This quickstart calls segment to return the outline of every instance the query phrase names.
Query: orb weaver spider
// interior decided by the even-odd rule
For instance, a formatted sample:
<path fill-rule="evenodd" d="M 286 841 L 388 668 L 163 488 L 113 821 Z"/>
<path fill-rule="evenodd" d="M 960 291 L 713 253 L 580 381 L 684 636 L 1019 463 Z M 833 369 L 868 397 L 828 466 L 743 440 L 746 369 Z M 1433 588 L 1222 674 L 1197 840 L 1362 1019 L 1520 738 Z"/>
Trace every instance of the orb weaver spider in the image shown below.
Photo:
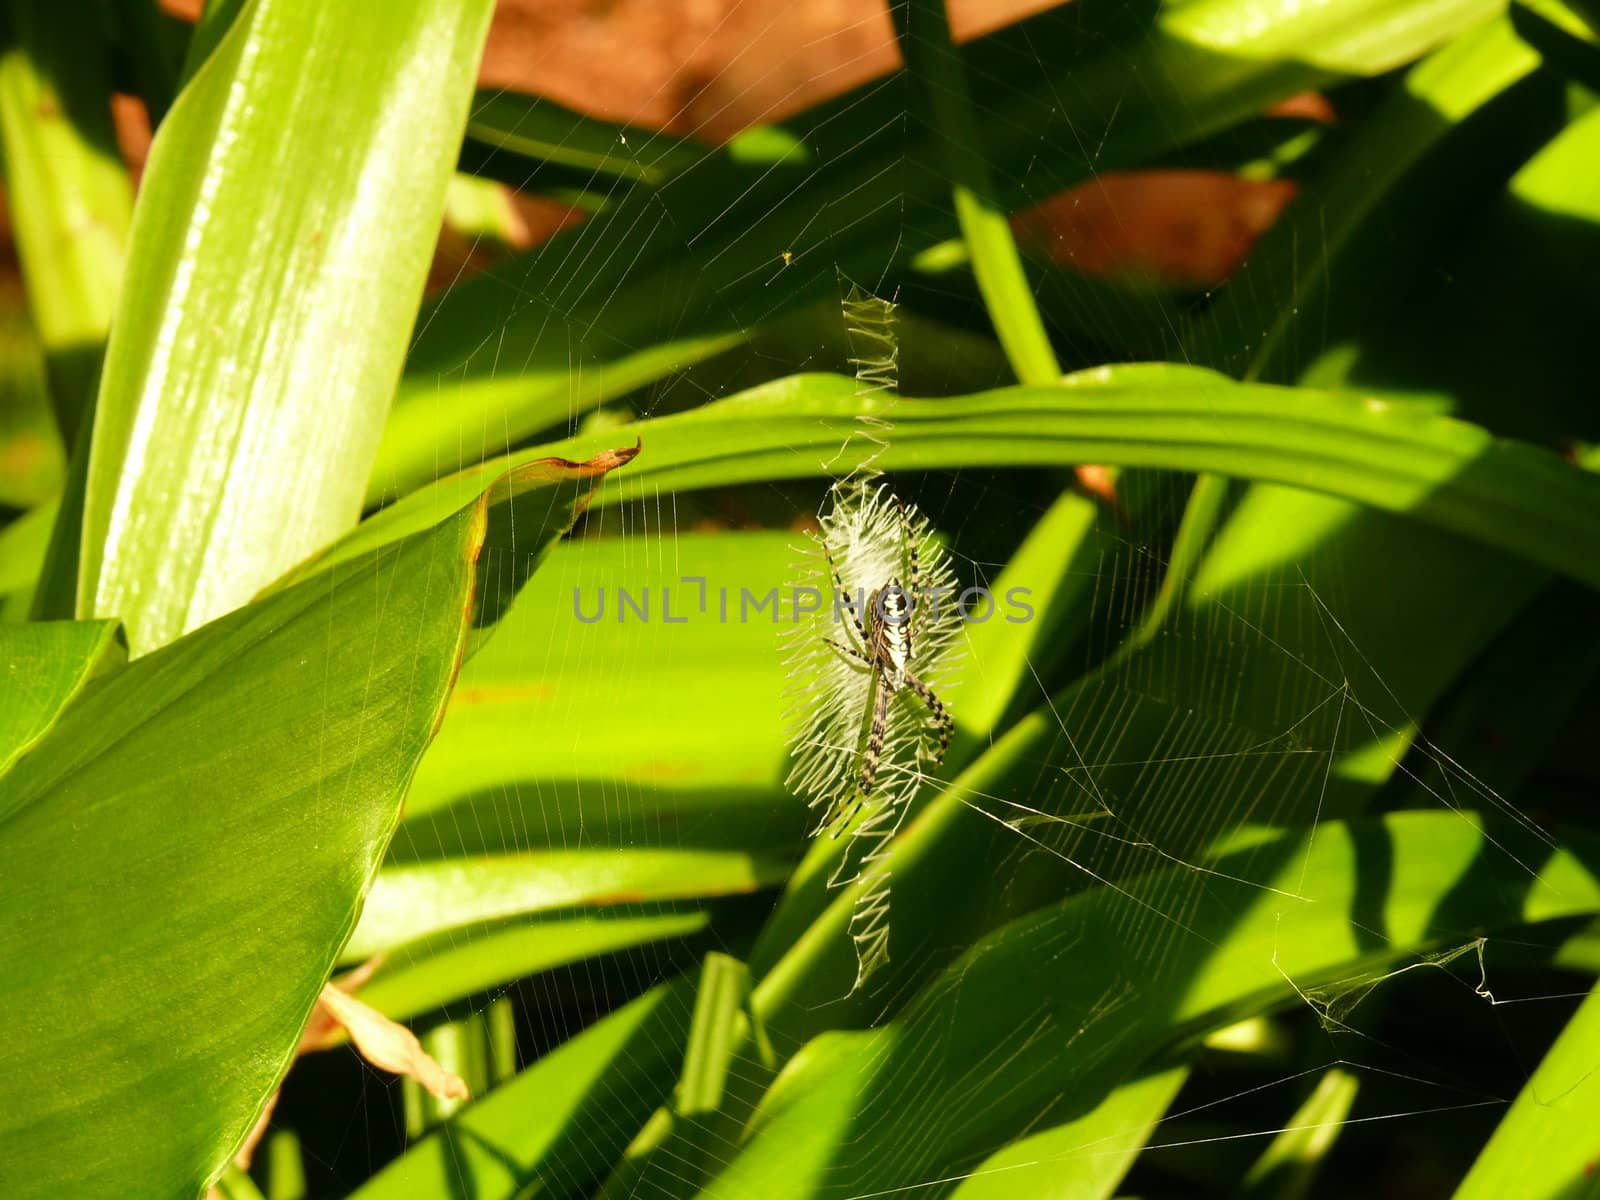
<path fill-rule="evenodd" d="M 932 766 L 941 764 L 955 730 L 951 715 L 931 688 L 910 669 L 918 635 L 916 596 L 921 584 L 918 550 L 904 505 L 896 496 L 901 521 L 910 591 L 903 587 L 898 576 L 892 576 L 865 600 L 865 623 L 853 597 L 844 585 L 831 551 L 824 540 L 823 548 L 834 585 L 850 618 L 846 632 L 853 644 L 824 639 L 852 667 L 871 674 L 874 697 L 856 805 L 832 818 L 835 838 L 868 800 L 876 782 L 889 726 L 889 705 L 893 694 L 907 689 L 916 695 L 927 709 L 940 741 Z"/>

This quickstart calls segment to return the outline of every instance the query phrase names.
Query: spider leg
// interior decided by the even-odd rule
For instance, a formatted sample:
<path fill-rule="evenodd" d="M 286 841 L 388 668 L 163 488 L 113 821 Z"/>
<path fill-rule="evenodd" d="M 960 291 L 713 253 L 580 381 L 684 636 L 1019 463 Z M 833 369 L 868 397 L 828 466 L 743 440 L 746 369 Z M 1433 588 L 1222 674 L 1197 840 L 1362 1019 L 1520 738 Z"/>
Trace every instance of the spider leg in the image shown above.
<path fill-rule="evenodd" d="M 843 602 L 862 647 L 869 646 L 869 638 L 867 630 L 858 611 L 853 597 L 845 587 L 830 549 L 824 537 L 821 544 L 836 590 L 836 596 L 843 598 Z"/>
<path fill-rule="evenodd" d="M 922 605 L 919 548 L 912 534 L 908 511 L 900 497 L 896 494 L 893 498 L 901 520 L 901 542 L 906 558 L 908 584 L 905 593 L 910 602 L 910 621 L 908 627 L 908 650 L 914 645 L 922 624 Z"/>
<path fill-rule="evenodd" d="M 837 651 L 849 660 L 853 660 L 852 665 L 858 663 L 867 670 L 871 671 L 875 669 L 873 661 L 865 654 L 855 648 L 830 639 L 823 639 L 826 644 Z"/>
<path fill-rule="evenodd" d="M 863 799 L 871 795 L 875 783 L 888 730 L 888 708 L 891 691 L 884 680 L 880 678 L 877 682 L 876 694 L 871 725 L 865 751 L 861 783 L 861 791 Z"/>
<path fill-rule="evenodd" d="M 864 766 L 854 804 L 847 809 L 840 805 L 830 814 L 823 827 L 833 826 L 832 838 L 837 838 L 870 798 L 879 766 L 888 725 L 888 705 L 890 690 L 883 680 L 878 678 L 872 720 L 864 756 Z"/>
<path fill-rule="evenodd" d="M 929 710 L 939 733 L 939 749 L 934 764 L 936 768 L 942 762 L 954 733 L 954 723 L 948 711 L 931 688 L 910 672 L 905 672 L 903 676 L 905 686 L 914 692 Z"/>

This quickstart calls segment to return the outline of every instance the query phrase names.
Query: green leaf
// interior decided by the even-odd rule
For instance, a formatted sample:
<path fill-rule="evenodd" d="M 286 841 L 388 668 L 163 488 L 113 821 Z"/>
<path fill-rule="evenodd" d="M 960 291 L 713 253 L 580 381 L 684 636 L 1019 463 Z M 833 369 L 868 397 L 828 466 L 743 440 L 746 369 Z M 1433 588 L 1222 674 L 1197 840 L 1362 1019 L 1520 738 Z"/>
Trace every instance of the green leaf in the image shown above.
<path fill-rule="evenodd" d="M 1353 507 L 1312 493 L 1260 486 L 1247 492 L 1211 550 L 1189 598 L 1150 644 L 1048 696 L 1026 697 L 1034 706 L 953 780 L 887 849 L 883 865 L 892 875 L 897 898 L 893 929 L 902 970 L 926 972 L 930 956 L 911 952 L 931 939 L 952 947 L 1003 920 L 1086 884 L 1149 868 L 1152 855 L 1182 855 L 1226 834 L 1239 813 L 1234 801 L 1195 806 L 1191 795 L 1264 796 L 1275 821 L 1293 822 L 1356 813 L 1395 768 L 1414 721 L 1498 628 L 1534 593 L 1543 578 L 1498 555 L 1420 525 L 1396 531 L 1392 518 L 1362 523 Z M 820 889 L 802 898 L 792 884 L 780 913 L 768 925 L 751 959 L 772 1001 L 801 1012 L 845 994 L 856 971 L 845 933 L 855 894 Z M 952 893 L 951 880 L 1007 878 L 1003 896 L 974 886 Z M 866 1020 L 866 1009 L 851 1002 L 851 1013 L 829 1012 L 834 1024 Z M 1241 692 L 1218 696 L 1218 679 L 1242 681 Z M 1415 607 L 1395 608 L 1395 593 L 1419 598 Z M 1345 720 L 1349 702 L 1359 704 L 1362 720 Z M 1458 603 L 1467 591 L 1482 595 L 1474 606 Z M 1077 865 L 1092 860 L 1092 876 Z"/>
<path fill-rule="evenodd" d="M 0 708 L 0 776 L 47 731 L 60 712 L 94 675 L 114 659 L 115 622 L 50 622 L 0 626 L 0 678 L 5 681 L 6 704 Z"/>
<path fill-rule="evenodd" d="M 1018 697 L 1035 664 L 1053 647 L 1070 640 L 1085 628 L 1092 611 L 1085 599 L 1096 578 L 1096 565 L 1114 537 L 1112 516 L 1092 499 L 1073 490 L 1065 490 L 1034 525 L 990 588 L 995 597 L 1007 597 L 1014 588 L 1027 588 L 1027 603 L 1035 610 L 1033 618 L 1021 626 L 992 621 L 967 628 L 972 661 L 946 690 L 945 703 L 963 731 L 970 731 L 979 744 L 996 731 L 1006 710 Z"/>
<path fill-rule="evenodd" d="M 30 311 L 44 356 L 51 396 L 63 446 L 71 449 L 71 460 L 46 559 L 31 601 L 36 617 L 66 619 L 81 615 L 71 600 L 77 589 L 81 515 L 95 394 L 106 337 L 123 276 L 133 192 L 116 143 L 111 118 L 111 65 L 102 30 L 72 10 L 35 0 L 10 6 L 5 18 L 6 47 L 0 59 L 0 139 L 3 143 L 7 189 Z"/>
<path fill-rule="evenodd" d="M 45 383 L 39 342 L 26 312 L 19 304 L 0 302 L 0 504 L 25 509 L 50 500 L 63 486 L 66 464 L 65 448 Z"/>
<path fill-rule="evenodd" d="M 37 0 L 25 0 L 10 7 L 7 20 L 10 43 L 0 57 L 0 138 L 3 142 L 8 199 L 31 310 L 48 363 L 53 396 L 66 442 L 70 445 L 89 415 L 102 349 L 122 279 L 133 200 L 132 189 L 115 141 L 110 110 L 112 83 L 108 48 L 97 24 L 66 8 Z"/>
<path fill-rule="evenodd" d="M 84 518 L 79 610 L 123 618 L 133 653 L 143 653 L 245 602 L 254 592 L 354 524 L 423 287 L 491 7 L 487 1 L 410 0 L 377 16 L 364 6 L 247 3 L 173 106 L 152 147 L 137 203 L 126 282 L 102 379 Z"/>
<path fill-rule="evenodd" d="M 16 596 L 17 612 L 24 614 L 43 565 L 56 519 L 57 505 L 52 502 L 47 502 L 18 517 L 0 531 L 0 593 Z"/>
<path fill-rule="evenodd" d="M 928 105 L 932 138 L 939 144 L 948 171 L 954 208 L 981 296 L 1017 379 L 1029 385 L 1054 384 L 1062 373 L 1036 304 L 1005 209 L 999 205 L 974 112 L 961 55 L 953 40 L 945 0 L 909 0 L 905 5 L 892 5 L 898 45 L 911 77 L 917 82 Z"/>
<path fill-rule="evenodd" d="M 669 547 L 642 553 L 632 538 L 588 537 L 559 545 L 498 626 L 495 635 L 465 666 L 438 735 L 419 768 L 394 854 L 409 860 L 463 853 L 618 846 L 633 849 L 796 852 L 804 837 L 804 808 L 781 787 L 787 764 L 783 719 L 784 669 L 773 605 L 740 619 L 741 592 L 759 596 L 784 585 L 794 561 L 793 537 L 775 532 L 679 533 Z M 647 609 L 648 620 L 621 606 L 620 590 Z"/>
<path fill-rule="evenodd" d="M 503 96 L 481 116 L 486 141 L 511 149 L 520 130 L 531 131 L 530 157 L 538 159 L 565 145 L 613 170 L 640 163 L 647 174 L 671 160 L 658 186 L 634 189 L 610 207 L 530 252 L 451 288 L 428 307 L 409 361 L 394 430 L 368 492 L 372 501 L 534 432 L 564 394 L 577 410 L 595 401 L 608 374 L 637 385 L 812 300 L 837 300 L 840 275 L 893 287 L 907 263 L 958 235 L 940 130 L 905 125 L 903 89 L 876 80 L 783 124 L 780 152 L 754 154 L 757 131 L 691 163 L 675 142 L 562 114 L 547 103 Z M 1501 7 L 1496 0 L 1350 0 L 1308 7 L 1289 0 L 1204 0 L 1146 12 L 1107 4 L 1088 22 L 1080 10 L 1059 7 L 964 47 L 999 212 L 1013 212 L 1108 169 L 1151 163 L 1174 149 L 1255 117 L 1271 103 L 1344 77 L 1381 74 L 1423 53 Z M 1056 64 L 1074 62 L 1074 87 L 1062 90 Z M 501 173 L 521 184 L 528 172 L 513 166 Z M 511 409 L 509 426 L 500 425 L 495 405 Z M 1040 44 L 1063 48 L 1041 57 Z M 1041 157 L 1041 143 L 1061 151 Z"/>
<path fill-rule="evenodd" d="M 1332 1149 L 1347 1120 L 1359 1086 L 1357 1076 L 1333 1068 L 1323 1074 L 1312 1092 L 1253 1165 L 1242 1181 L 1242 1194 L 1254 1200 L 1302 1200 L 1310 1194 L 1319 1168 Z"/>
<path fill-rule="evenodd" d="M 487 928 L 455 931 L 406 945 L 391 953 L 373 979 L 361 992 L 359 999 L 398 1021 L 440 1008 L 452 1002 L 552 968 L 656 942 L 686 937 L 708 927 L 710 913 L 696 910 L 636 913 L 624 911 L 599 915 L 580 915 L 547 920 L 509 921 Z"/>
<path fill-rule="evenodd" d="M 1321 349 L 1315 330 L 1326 340 L 1329 303 L 1323 294 L 1342 252 L 1421 162 L 1466 122 L 1530 75 L 1539 65 L 1539 55 L 1517 37 L 1502 15 L 1464 34 L 1412 69 L 1379 110 L 1355 127 L 1321 173 L 1313 176 L 1292 205 L 1252 249 L 1249 259 L 1229 281 L 1218 304 L 1196 319 L 1202 334 L 1215 332 L 1222 339 L 1212 361 L 1250 378 L 1291 379 L 1309 349 Z M 1427 243 L 1427 229 L 1418 229 L 1401 253 L 1410 254 Z M 1365 312 L 1368 297 L 1355 301 Z"/>
<path fill-rule="evenodd" d="M 1015 387 L 938 400 L 857 396 L 854 379 L 819 375 L 789 377 L 690 412 L 640 423 L 628 429 L 651 449 L 608 501 L 725 484 L 845 473 L 880 449 L 848 436 L 859 414 L 892 414 L 896 437 L 875 461 L 886 470 L 946 470 L 982 466 L 1057 466 L 1085 462 L 1211 472 L 1317 491 L 1420 519 L 1600 587 L 1600 479 L 1542 449 L 1494 437 L 1476 425 L 1357 395 L 1197 378 L 1191 369 L 1135 367 L 1124 384 L 1118 368 L 1101 368 L 1068 379 L 1075 387 Z M 430 505 L 461 494 L 528 456 L 510 456 L 462 473 L 412 495 L 406 504 Z M 586 434 L 530 453 L 575 456 L 604 438 Z"/>
<path fill-rule="evenodd" d="M 1522 611 L 1513 625 L 1477 652 L 1469 670 L 1429 714 L 1429 741 L 1485 795 L 1515 796 L 1561 736 L 1600 672 L 1600 642 L 1588 636 L 1597 618 L 1595 593 L 1561 580 L 1543 589 Z M 1436 764 L 1402 787 L 1410 798 L 1401 807 L 1424 806 L 1432 802 L 1445 772 Z"/>
<path fill-rule="evenodd" d="M 1229 482 L 1225 477 L 1204 473 L 1196 479 L 1185 506 L 1183 516 L 1175 533 L 1160 587 L 1137 628 L 1119 648 L 1119 653 L 1130 653 L 1151 642 L 1166 621 L 1174 605 L 1180 601 L 1214 534 L 1229 493 Z"/>
<path fill-rule="evenodd" d="M 359 923 L 343 953 L 344 958 L 366 958 L 419 938 L 489 920 L 576 907 L 605 907 L 748 893 L 783 881 L 792 855 L 756 855 L 735 851 L 606 848 L 544 851 L 536 854 L 459 858 L 385 868 L 374 882 Z"/>
<path fill-rule="evenodd" d="M 1053 1200 L 1104 1200 L 1111 1197 L 1190 1074 L 1187 1067 L 1171 1067 L 1121 1084 L 1082 1117 L 1022 1138 L 985 1159 L 951 1194 L 951 1200 L 1004 1200 L 1021 1195 L 1048 1196 Z"/>
<path fill-rule="evenodd" d="M 403 379 L 383 431 L 366 498 L 368 505 L 393 498 L 467 465 L 504 453 L 508 447 L 552 428 L 568 426 L 584 414 L 639 387 L 706 360 L 746 340 L 748 331 L 738 329 L 658 342 L 633 352 L 611 345 L 576 362 L 570 345 L 553 359 L 523 361 L 519 370 L 483 377 L 411 369 Z"/>
<path fill-rule="evenodd" d="M 607 190 L 615 179 L 654 186 L 697 165 L 716 153 L 708 146 L 649 129 L 614 124 L 577 113 L 547 98 L 498 91 L 480 93 L 475 97 L 466 129 L 467 138 L 495 152 L 570 169 L 582 178 L 604 177 Z M 529 179 L 524 169 L 518 182 L 524 186 L 547 186 L 547 181 L 537 172 Z"/>
<path fill-rule="evenodd" d="M 213 1189 L 223 1200 L 266 1200 L 247 1173 L 231 1165 L 216 1182 Z"/>
<path fill-rule="evenodd" d="M 521 583 L 529 576 L 555 538 L 566 531 L 590 499 L 591 482 L 632 461 L 638 447 L 603 451 L 580 463 L 550 456 L 525 460 L 497 472 L 463 472 L 447 478 L 370 517 L 326 549 L 275 580 L 275 589 L 352 561 L 357 561 L 428 528 L 480 495 L 497 517 L 490 534 L 504 533 L 504 551 L 517 559 L 504 577 Z M 497 589 L 479 599 L 497 614 L 517 594 L 515 586 Z M 559 488 L 559 498 L 553 501 L 545 489 Z"/>
<path fill-rule="evenodd" d="M 1600 1078 L 1593 1069 L 1600 1052 L 1600 990 L 1591 991 L 1529 1079 L 1455 1194 L 1456 1200 L 1481 1200 L 1513 1194 L 1563 1200 L 1593 1195 L 1595 1158 L 1600 1152 L 1600 1134 L 1593 1117 L 1600 1099 Z"/>
<path fill-rule="evenodd" d="M 940 1177 L 1016 1135 L 1046 1106 L 1065 1115 L 1087 1110 L 1165 1044 L 1289 1001 L 1334 1004 L 1381 981 L 1386 963 L 1472 941 L 1472 931 L 1592 912 L 1600 905 L 1600 881 L 1586 862 L 1594 852 L 1551 851 L 1534 872 L 1505 851 L 1509 830 L 1486 831 L 1458 812 L 1415 812 L 1367 824 L 1319 826 L 1313 836 L 1290 834 L 1219 861 L 1203 878 L 1188 869 L 1155 872 L 1116 889 L 1098 888 L 995 930 L 939 976 L 888 1025 L 866 1033 L 824 1034 L 793 1059 L 750 1123 L 742 1151 L 703 1193 L 709 1197 L 763 1194 L 854 1195 Z M 1126 976 L 1126 942 L 1131 935 L 1153 938 L 1136 981 Z M 884 1088 L 906 1070 L 916 1074 L 917 1089 Z M 1076 1053 L 1037 1053 L 1046 1046 L 1074 1048 Z"/>
<path fill-rule="evenodd" d="M 675 1112 L 686 1117 L 717 1110 L 720 1105 L 738 1039 L 738 1021 L 749 994 L 749 972 L 745 964 L 721 952 L 710 952 L 704 959 L 686 1046 L 682 1072 L 674 1104 Z"/>
<path fill-rule="evenodd" d="M 1591 89 L 1600 87 L 1600 23 L 1560 0 L 1515 0 L 1510 9 L 1511 20 L 1519 35 L 1536 48 L 1551 64 Z"/>
<path fill-rule="evenodd" d="M 668 1094 L 669 1068 L 677 1062 L 689 1021 L 692 981 L 684 979 L 656 988 L 572 1038 L 415 1145 L 351 1196 L 351 1200 L 412 1200 L 423 1197 L 451 1197 L 459 1200 L 532 1199 L 577 1194 L 625 1148 L 635 1128 Z"/>
<path fill-rule="evenodd" d="M 219 1172 L 290 1062 L 298 1037 L 397 821 L 400 798 L 441 712 L 465 642 L 464 616 L 484 527 L 484 507 L 475 503 L 433 529 L 340 571 L 229 615 L 112 675 L 65 710 L 46 736 L 0 782 L 0 869 L 8 895 L 30 915 L 0 932 L 0 995 L 15 1025 L 0 1054 L 0 1159 L 9 1196 L 126 1196 L 131 1183 L 150 1194 L 195 1196 Z"/>

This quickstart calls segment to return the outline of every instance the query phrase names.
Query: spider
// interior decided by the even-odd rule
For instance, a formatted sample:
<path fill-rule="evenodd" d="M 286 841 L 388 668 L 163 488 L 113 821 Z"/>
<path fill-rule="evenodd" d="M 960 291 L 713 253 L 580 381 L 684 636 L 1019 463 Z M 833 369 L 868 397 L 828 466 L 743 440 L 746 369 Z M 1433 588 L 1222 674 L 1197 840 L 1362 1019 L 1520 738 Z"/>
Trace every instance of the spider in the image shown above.
<path fill-rule="evenodd" d="M 875 590 L 866 601 L 867 617 L 865 624 L 849 591 L 845 587 L 826 541 L 822 545 L 834 583 L 849 615 L 854 644 L 825 639 L 850 665 L 873 675 L 874 699 L 856 805 L 836 819 L 835 838 L 873 792 L 888 731 L 889 704 L 893 693 L 910 689 L 924 704 L 938 732 L 939 746 L 933 764 L 936 768 L 945 755 L 954 731 L 954 722 L 934 691 L 909 668 L 918 634 L 914 596 L 921 590 L 918 552 L 903 502 L 894 498 L 900 513 L 911 588 L 908 593 L 896 575 Z"/>

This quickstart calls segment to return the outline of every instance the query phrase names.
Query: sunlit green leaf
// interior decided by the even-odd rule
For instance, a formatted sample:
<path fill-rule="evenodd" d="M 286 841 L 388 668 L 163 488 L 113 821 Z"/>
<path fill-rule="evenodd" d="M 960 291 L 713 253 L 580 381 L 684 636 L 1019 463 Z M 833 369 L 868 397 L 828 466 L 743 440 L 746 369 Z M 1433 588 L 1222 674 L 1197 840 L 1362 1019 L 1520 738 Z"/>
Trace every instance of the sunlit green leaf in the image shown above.
<path fill-rule="evenodd" d="M 1600 1152 L 1600 1134 L 1591 1120 L 1600 1083 L 1592 1068 L 1600 1045 L 1600 989 L 1589 994 L 1527 1082 L 1455 1195 L 1456 1200 L 1475 1200 L 1515 1193 L 1555 1198 L 1592 1195 L 1595 1155 Z"/>
<path fill-rule="evenodd" d="M 360 921 L 343 953 L 350 958 L 365 957 L 395 948 L 404 942 L 482 921 L 580 906 L 602 907 L 745 893 L 780 882 L 787 872 L 788 856 L 722 852 L 604 848 L 595 850 L 553 850 L 536 854 L 457 858 L 386 868 L 375 880 Z"/>
<path fill-rule="evenodd" d="M 632 905 L 610 912 L 558 917 L 550 920 L 506 921 L 494 926 L 450 932 L 401 947 L 390 954 L 372 982 L 363 988 L 359 998 L 395 1019 L 404 1019 L 542 971 L 644 945 L 686 937 L 708 927 L 710 913 L 691 909 L 641 913 Z"/>
<path fill-rule="evenodd" d="M 0 933 L 0 991 L 19 1024 L 0 1052 L 0 1152 L 11 1196 L 124 1196 L 132 1179 L 148 1194 L 195 1196 L 222 1166 L 280 1077 L 394 826 L 405 785 L 435 725 L 464 644 L 464 612 L 484 520 L 476 504 L 435 529 L 338 573 L 335 586 L 304 585 L 237 612 L 118 672 L 70 706 L 0 784 L 0 867 L 9 900 L 28 914 Z"/>
<path fill-rule="evenodd" d="M 40 622 L 17 625 L 0 625 L 0 673 L 7 701 L 0 709 L 0 775 L 4 774 L 22 753 L 43 735 L 65 705 L 114 654 L 115 622 Z"/>
<path fill-rule="evenodd" d="M 173 106 L 151 150 L 135 215 L 127 278 L 101 384 L 84 521 L 80 611 L 123 618 L 134 653 L 144 652 L 229 610 L 354 523 L 409 336 L 466 111 L 491 5 L 419 1 L 393 7 L 380 22 L 361 6 L 255 3 L 246 4 Z"/>
<path fill-rule="evenodd" d="M 994 466 L 1055 466 L 1086 462 L 1212 472 L 1309 489 L 1410 516 L 1503 549 L 1593 585 L 1600 585 L 1600 533 L 1587 516 L 1600 501 L 1600 478 L 1534 446 L 1498 439 L 1472 424 L 1357 395 L 1198 380 L 1190 369 L 1173 367 L 1170 382 L 1141 367 L 1123 385 L 1115 368 L 1086 374 L 1074 387 L 1005 389 L 931 401 L 857 396 L 855 380 L 834 376 L 794 376 L 685 414 L 638 423 L 628 429 L 651 449 L 619 486 L 606 492 L 611 501 L 697 487 L 844 473 L 879 449 L 847 436 L 858 413 L 892 414 L 895 438 L 876 461 L 887 470 L 931 470 Z M 445 504 L 513 463 L 550 454 L 579 458 L 616 434 L 579 436 L 518 457 L 497 459 L 416 493 L 401 507 Z"/>
<path fill-rule="evenodd" d="M 601 1173 L 627 1143 L 637 1125 L 667 1093 L 658 1081 L 660 1069 L 677 1062 L 688 1025 L 693 984 L 687 979 L 655 989 L 569 1041 L 429 1136 L 355 1193 L 351 1200 L 414 1200 L 419 1197 L 461 1197 L 465 1200 L 566 1195 Z"/>
<path fill-rule="evenodd" d="M 1053 1200 L 1102 1200 L 1113 1194 L 1188 1076 L 1186 1068 L 1174 1067 L 1146 1075 L 1116 1088 L 1091 1110 L 1074 1120 L 1023 1138 L 986 1158 L 952 1193 L 953 1200 L 1001 1200 L 1023 1194 L 1051 1196 Z"/>

